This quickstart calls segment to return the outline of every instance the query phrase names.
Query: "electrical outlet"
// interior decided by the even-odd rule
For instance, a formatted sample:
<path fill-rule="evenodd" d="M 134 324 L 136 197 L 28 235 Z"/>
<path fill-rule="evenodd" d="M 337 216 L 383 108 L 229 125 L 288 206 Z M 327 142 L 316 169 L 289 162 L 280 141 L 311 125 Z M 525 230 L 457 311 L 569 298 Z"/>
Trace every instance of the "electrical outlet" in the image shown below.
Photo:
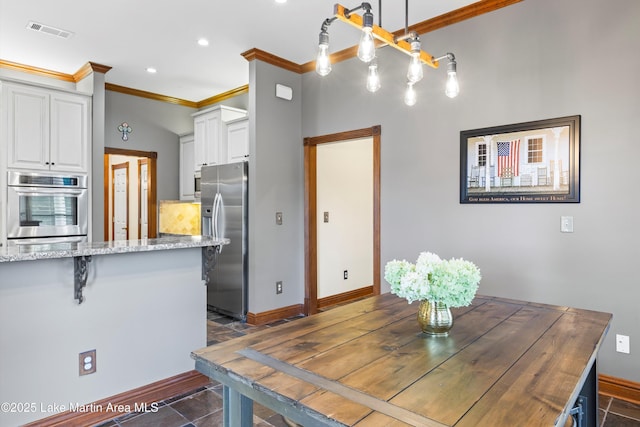
<path fill-rule="evenodd" d="M 283 282 L 281 281 L 277 281 L 276 284 L 276 294 L 281 294 L 283 290 Z"/>
<path fill-rule="evenodd" d="M 630 352 L 630 347 L 629 336 L 624 335 L 616 334 L 616 351 L 619 352 L 629 354 Z"/>
<path fill-rule="evenodd" d="M 348 270 L 344 270 L 343 275 L 344 280 L 347 280 L 348 278 Z"/>
<path fill-rule="evenodd" d="M 85 351 L 79 354 L 79 375 L 81 376 L 91 374 L 96 372 L 96 350 Z"/>

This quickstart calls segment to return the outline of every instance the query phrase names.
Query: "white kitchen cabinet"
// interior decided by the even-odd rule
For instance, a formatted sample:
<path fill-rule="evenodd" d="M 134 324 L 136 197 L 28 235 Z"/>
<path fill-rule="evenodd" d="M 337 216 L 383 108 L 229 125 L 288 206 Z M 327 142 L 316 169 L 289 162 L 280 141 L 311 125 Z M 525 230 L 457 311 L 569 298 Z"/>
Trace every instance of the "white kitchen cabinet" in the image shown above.
<path fill-rule="evenodd" d="M 194 120 L 194 166 L 195 170 L 199 170 L 202 165 L 212 165 L 226 163 L 227 155 L 227 129 L 226 122 L 247 116 L 246 110 L 239 109 L 225 106 L 217 106 L 193 114 Z"/>
<path fill-rule="evenodd" d="M 194 134 L 189 134 L 180 137 L 180 181 L 179 185 L 180 189 L 180 200 L 184 200 L 191 201 L 195 199 L 194 192 L 194 163 L 195 165 L 194 156 Z"/>
<path fill-rule="evenodd" d="M 239 162 L 247 160 L 249 153 L 249 121 L 247 117 L 235 120 L 227 123 L 227 163 Z"/>
<path fill-rule="evenodd" d="M 3 104 L 6 108 L 8 122 L 6 132 L 7 154 L 7 167 L 21 169 L 45 170 L 88 173 L 90 142 L 90 100 L 88 96 L 64 92 L 33 86 L 10 83 L 3 83 Z"/>

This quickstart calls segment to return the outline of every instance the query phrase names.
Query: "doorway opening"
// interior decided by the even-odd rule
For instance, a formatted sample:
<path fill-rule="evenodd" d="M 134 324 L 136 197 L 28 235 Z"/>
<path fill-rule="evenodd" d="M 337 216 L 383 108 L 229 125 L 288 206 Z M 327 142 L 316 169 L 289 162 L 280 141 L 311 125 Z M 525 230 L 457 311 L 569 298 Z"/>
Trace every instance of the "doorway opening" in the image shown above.
<path fill-rule="evenodd" d="M 157 199 L 156 172 L 157 152 L 151 152 L 105 147 L 104 162 L 104 240 L 135 239 L 153 238 L 157 237 Z M 119 164 L 113 171 L 125 169 L 123 164 L 127 164 L 126 180 L 126 192 L 128 196 L 123 200 L 117 199 L 118 193 L 114 187 L 121 184 L 116 182 L 116 174 L 112 172 L 112 168 Z M 114 226 L 114 222 L 117 218 L 119 224 L 123 222 L 123 215 L 126 216 L 127 226 Z M 115 229 L 126 227 L 126 234 Z M 120 195 L 125 194 L 125 189 L 120 189 Z M 123 212 L 126 199 L 127 213 Z M 119 181 L 125 181 L 120 176 Z"/>
<path fill-rule="evenodd" d="M 322 304 L 336 303 L 369 295 L 378 295 L 380 291 L 380 151 L 381 129 L 379 125 L 373 127 L 327 135 L 304 138 L 305 193 L 305 296 L 304 311 L 306 315 L 317 313 Z M 319 240 L 319 225 L 331 222 L 331 212 L 318 213 L 319 191 L 322 192 L 322 183 L 318 183 L 319 175 L 319 169 L 318 149 L 325 144 L 338 145 L 350 143 L 356 140 L 368 141 L 369 149 L 368 157 L 371 164 L 368 169 L 371 173 L 369 189 L 372 193 L 370 199 L 371 218 L 367 218 L 372 229 L 366 234 L 371 241 L 364 245 L 370 253 L 364 255 L 371 256 L 371 285 L 339 294 L 334 297 L 319 297 L 318 285 L 320 272 L 319 267 L 319 259 L 324 256 L 320 251 Z M 339 274 L 344 274 L 343 279 L 347 280 L 350 272 L 346 269 Z M 340 246 L 340 241 L 333 241 L 334 246 Z M 330 238 L 335 240 L 335 236 Z"/>

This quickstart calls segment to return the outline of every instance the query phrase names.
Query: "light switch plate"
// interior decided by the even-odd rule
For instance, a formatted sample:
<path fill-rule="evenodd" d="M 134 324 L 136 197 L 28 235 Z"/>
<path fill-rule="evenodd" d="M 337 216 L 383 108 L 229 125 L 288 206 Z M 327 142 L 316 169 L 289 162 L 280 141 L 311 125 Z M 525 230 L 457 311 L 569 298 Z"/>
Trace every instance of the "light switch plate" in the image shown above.
<path fill-rule="evenodd" d="M 628 354 L 630 353 L 630 349 L 629 336 L 618 334 L 616 334 L 616 351 L 619 352 Z"/>
<path fill-rule="evenodd" d="M 282 225 L 283 223 L 283 216 L 282 212 L 276 212 L 276 224 L 278 225 Z"/>
<path fill-rule="evenodd" d="M 573 217 L 571 216 L 562 216 L 561 219 L 561 232 L 566 233 L 573 233 Z"/>

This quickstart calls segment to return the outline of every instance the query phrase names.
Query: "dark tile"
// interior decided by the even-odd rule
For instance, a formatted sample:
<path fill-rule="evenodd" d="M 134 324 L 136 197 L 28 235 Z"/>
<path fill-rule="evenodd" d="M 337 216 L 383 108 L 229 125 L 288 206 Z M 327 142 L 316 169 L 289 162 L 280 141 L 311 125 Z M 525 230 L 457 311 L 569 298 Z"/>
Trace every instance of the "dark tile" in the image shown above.
<path fill-rule="evenodd" d="M 197 427 L 219 427 L 223 425 L 223 411 L 219 409 L 219 411 L 212 413 L 194 421 L 193 420 L 193 424 Z"/>
<path fill-rule="evenodd" d="M 226 325 L 231 323 L 235 321 L 235 319 L 228 317 L 218 317 L 220 318 L 210 319 L 219 324 Z"/>
<path fill-rule="evenodd" d="M 607 413 L 605 419 L 604 423 L 601 427 L 640 427 L 640 421 L 629 418 L 619 415 L 612 413 Z"/>
<path fill-rule="evenodd" d="M 221 410 L 223 404 L 221 396 L 210 390 L 205 390 L 187 397 L 172 404 L 171 407 L 191 422 L 214 412 Z"/>
<path fill-rule="evenodd" d="M 600 409 L 602 409 L 607 410 L 612 399 L 611 397 L 607 396 L 599 395 L 598 398 L 598 405 Z"/>
<path fill-rule="evenodd" d="M 274 415 L 275 413 L 274 411 L 266 407 L 255 402 L 254 401 L 253 410 L 253 414 L 264 420 Z"/>
<path fill-rule="evenodd" d="M 164 400 L 161 404 L 162 405 L 168 405 L 173 403 L 188 396 L 190 396 L 196 393 L 198 393 L 207 389 L 208 388 L 203 386 L 193 390 L 181 394 Z"/>
<path fill-rule="evenodd" d="M 190 422 L 169 406 L 163 406 L 165 407 L 159 408 L 157 412 L 148 412 L 120 423 L 124 427 L 174 427 L 186 425 Z"/>
<path fill-rule="evenodd" d="M 609 413 L 613 413 L 638 420 L 640 420 L 640 405 L 635 404 L 627 402 L 617 399 L 613 399 L 610 406 L 608 410 Z"/>

